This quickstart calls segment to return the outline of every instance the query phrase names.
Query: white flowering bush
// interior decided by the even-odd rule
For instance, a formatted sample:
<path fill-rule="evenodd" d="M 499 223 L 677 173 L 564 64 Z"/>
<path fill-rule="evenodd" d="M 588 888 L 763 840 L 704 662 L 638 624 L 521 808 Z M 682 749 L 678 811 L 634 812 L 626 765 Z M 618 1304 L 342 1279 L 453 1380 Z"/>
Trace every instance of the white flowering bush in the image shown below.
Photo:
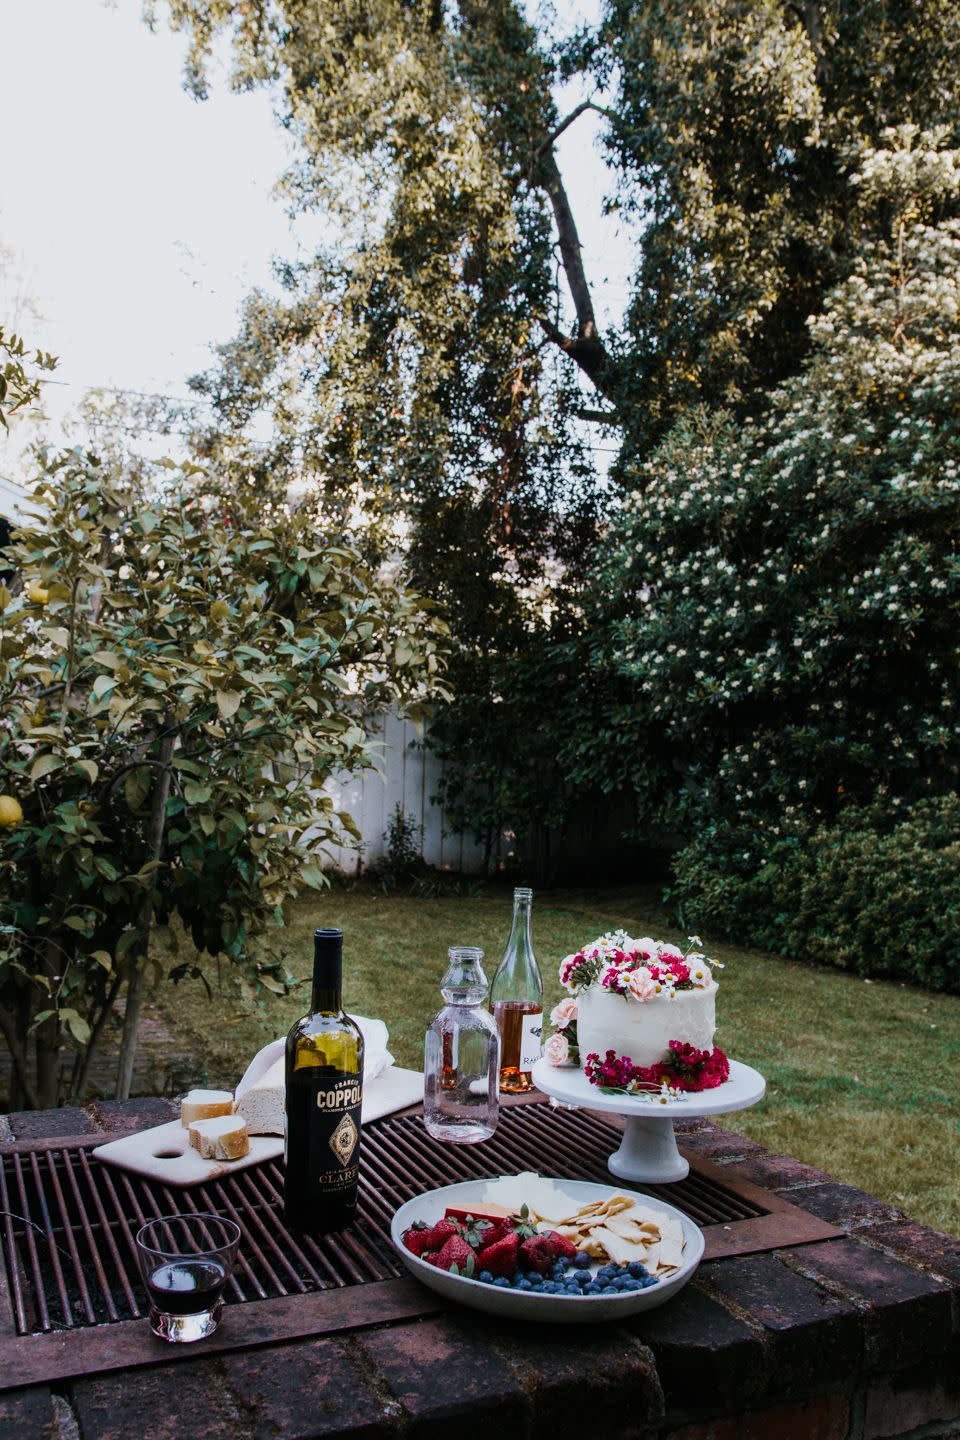
<path fill-rule="evenodd" d="M 853 804 L 872 802 L 880 786 L 890 808 L 949 793 L 956 785 L 960 746 L 957 723 L 960 598 L 960 152 L 944 149 L 943 136 L 906 127 L 886 135 L 884 147 L 849 158 L 851 204 L 860 208 L 863 242 L 848 275 L 810 324 L 813 350 L 803 370 L 771 395 L 763 411 L 737 428 L 725 414 L 688 413 L 638 473 L 635 491 L 611 537 L 601 588 L 622 598 L 607 654 L 622 678 L 630 681 L 654 753 L 664 757 L 661 784 L 665 800 L 678 794 L 688 845 L 679 864 L 679 900 L 689 908 L 708 897 L 714 913 L 696 908 L 698 925 L 744 917 L 736 896 L 750 894 L 755 933 L 770 919 L 756 914 L 758 873 L 777 846 L 802 846 Z M 790 949 L 803 949 L 803 937 L 791 931 Z M 928 919 L 932 931 L 941 927 L 934 907 Z"/>

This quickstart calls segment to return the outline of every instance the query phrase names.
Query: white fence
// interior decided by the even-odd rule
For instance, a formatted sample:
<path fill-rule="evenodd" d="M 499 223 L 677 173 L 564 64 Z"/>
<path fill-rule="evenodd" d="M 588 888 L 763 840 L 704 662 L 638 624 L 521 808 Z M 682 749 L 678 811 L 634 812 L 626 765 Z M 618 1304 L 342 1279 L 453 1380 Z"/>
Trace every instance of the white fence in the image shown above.
<path fill-rule="evenodd" d="M 483 866 L 483 849 L 469 837 L 448 830 L 442 809 L 429 799 L 437 790 L 443 768 L 435 755 L 423 746 L 415 726 L 390 712 L 371 734 L 377 746 L 376 768 L 355 776 L 346 775 L 324 787 L 337 809 L 347 811 L 354 819 L 362 835 L 362 848 L 329 847 L 329 861 L 345 873 L 353 874 L 376 863 L 386 852 L 386 830 L 398 804 L 417 830 L 422 856 L 432 866 L 460 873 L 480 874 Z"/>

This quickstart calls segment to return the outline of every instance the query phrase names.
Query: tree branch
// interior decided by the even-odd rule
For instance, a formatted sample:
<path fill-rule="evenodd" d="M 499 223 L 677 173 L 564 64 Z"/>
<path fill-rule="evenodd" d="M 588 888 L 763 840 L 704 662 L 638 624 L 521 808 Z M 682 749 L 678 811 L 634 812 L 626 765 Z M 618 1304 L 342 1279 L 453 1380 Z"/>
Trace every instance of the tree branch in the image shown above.
<path fill-rule="evenodd" d="M 554 128 L 534 153 L 534 162 L 540 159 L 553 145 L 562 133 L 583 113 L 589 109 L 604 115 L 613 120 L 620 119 L 615 111 L 597 104 L 591 100 L 586 100 L 581 103 Z"/>
<path fill-rule="evenodd" d="M 541 315 L 540 322 L 549 337 L 569 354 L 604 396 L 612 399 L 612 376 L 610 372 L 609 357 L 598 330 L 591 296 L 582 260 L 582 249 L 573 215 L 555 156 L 551 150 L 541 158 L 540 167 L 543 186 L 551 201 L 558 232 L 561 259 L 577 318 L 577 331 L 573 337 L 566 336 L 553 323 Z"/>
<path fill-rule="evenodd" d="M 818 82 L 822 82 L 826 72 L 826 45 L 824 39 L 819 0 L 789 0 L 787 7 L 801 23 L 806 33 L 815 57 L 815 75 Z"/>
<path fill-rule="evenodd" d="M 39 1108 L 37 1092 L 29 1078 L 27 1067 L 27 1058 L 25 1046 L 16 1029 L 13 1018 L 4 1005 L 0 1005 L 0 1026 L 12 1060 L 22 1093 L 28 1108 L 33 1109 Z"/>

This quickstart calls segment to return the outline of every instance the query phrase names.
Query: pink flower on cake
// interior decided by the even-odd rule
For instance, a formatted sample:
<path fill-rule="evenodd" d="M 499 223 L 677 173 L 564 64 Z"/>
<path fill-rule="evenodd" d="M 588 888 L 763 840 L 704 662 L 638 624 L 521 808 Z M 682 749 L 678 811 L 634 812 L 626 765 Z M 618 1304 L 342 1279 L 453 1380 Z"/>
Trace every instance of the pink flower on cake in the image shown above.
<path fill-rule="evenodd" d="M 600 983 L 603 988 L 618 994 L 625 994 L 626 978 L 625 973 L 615 966 L 610 966 L 600 978 Z"/>
<path fill-rule="evenodd" d="M 668 943 L 665 943 L 660 946 L 660 956 L 665 961 L 678 960 L 682 961 L 684 959 L 683 952 L 673 945 Z"/>
<path fill-rule="evenodd" d="M 562 1000 L 555 1006 L 550 1015 L 551 1023 L 558 1029 L 563 1029 L 573 1020 L 577 1018 L 579 1007 L 578 999 L 570 997 Z"/>
<path fill-rule="evenodd" d="M 567 1039 L 562 1034 L 554 1033 L 547 1040 L 544 1047 L 544 1055 L 550 1065 L 559 1066 L 566 1064 L 569 1058 L 569 1047 Z"/>
<path fill-rule="evenodd" d="M 658 988 L 653 976 L 648 968 L 642 967 L 629 973 L 626 977 L 626 993 L 641 1002 L 652 999 L 657 993 Z"/>

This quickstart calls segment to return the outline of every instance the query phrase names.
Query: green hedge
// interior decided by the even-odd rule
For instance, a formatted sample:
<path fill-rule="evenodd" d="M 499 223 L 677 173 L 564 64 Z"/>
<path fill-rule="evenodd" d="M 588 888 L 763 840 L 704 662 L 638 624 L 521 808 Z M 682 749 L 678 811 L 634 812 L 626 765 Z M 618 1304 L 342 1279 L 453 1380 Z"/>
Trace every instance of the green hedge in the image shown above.
<path fill-rule="evenodd" d="M 896 808 L 881 802 L 869 807 L 849 807 L 833 822 L 808 834 L 763 838 L 743 825 L 713 826 L 677 856 L 675 896 L 681 918 L 697 929 L 801 959 L 871 975 L 900 979 L 937 989 L 960 991 L 960 797 L 950 795 Z"/>

